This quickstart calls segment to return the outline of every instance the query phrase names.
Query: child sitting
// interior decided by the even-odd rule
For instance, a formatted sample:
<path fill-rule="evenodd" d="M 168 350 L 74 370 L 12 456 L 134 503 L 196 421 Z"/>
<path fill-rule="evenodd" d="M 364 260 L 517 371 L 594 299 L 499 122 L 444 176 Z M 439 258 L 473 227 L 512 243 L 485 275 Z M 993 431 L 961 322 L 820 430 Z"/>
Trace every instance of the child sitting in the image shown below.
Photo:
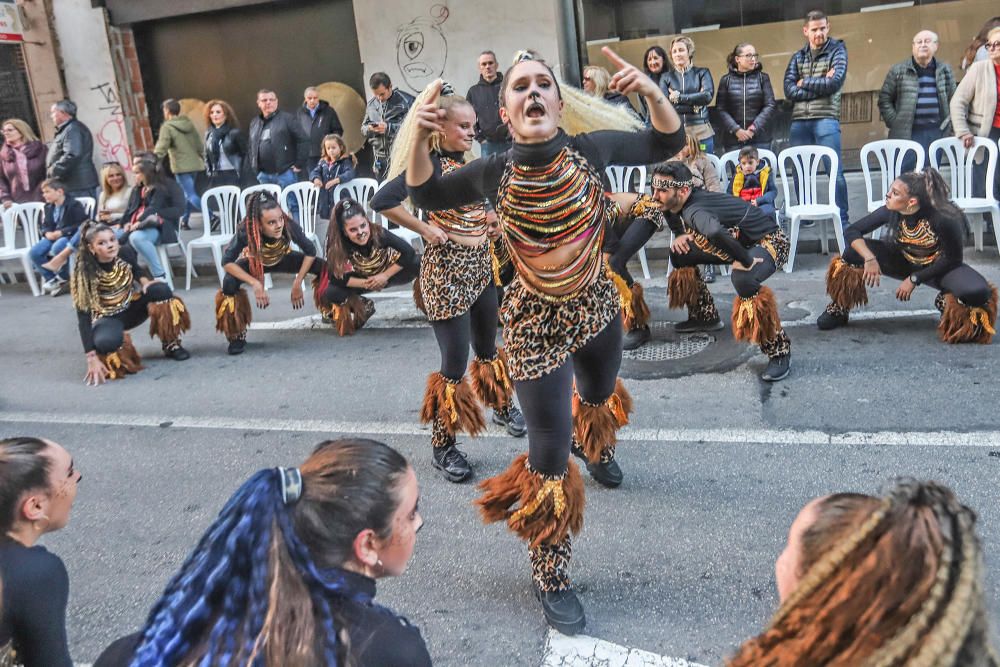
<path fill-rule="evenodd" d="M 768 215 L 772 215 L 775 211 L 776 188 L 771 177 L 771 167 L 765 163 L 762 167 L 757 149 L 752 146 L 744 146 L 739 153 L 739 168 L 734 175 L 731 187 L 731 194 L 738 197 L 759 208 Z"/>
<path fill-rule="evenodd" d="M 322 145 L 322 154 L 318 164 L 310 173 L 310 179 L 320 190 L 318 205 L 318 211 L 321 219 L 329 219 L 333 207 L 336 203 L 333 197 L 334 188 L 338 185 L 348 182 L 355 177 L 356 158 L 352 155 L 348 155 L 345 144 L 340 135 L 330 134 L 324 137 Z"/>

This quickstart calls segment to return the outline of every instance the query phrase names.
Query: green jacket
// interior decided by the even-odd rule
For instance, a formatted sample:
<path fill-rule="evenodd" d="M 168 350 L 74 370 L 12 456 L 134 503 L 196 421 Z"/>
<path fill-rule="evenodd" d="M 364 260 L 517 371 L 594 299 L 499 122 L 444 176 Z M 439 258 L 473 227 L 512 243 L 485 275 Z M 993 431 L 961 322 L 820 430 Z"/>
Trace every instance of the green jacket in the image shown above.
<path fill-rule="evenodd" d="M 878 105 L 881 117 L 889 129 L 888 139 L 907 139 L 911 138 L 918 93 L 918 79 L 914 60 L 910 58 L 892 66 L 887 74 L 878 96 Z M 949 65 L 940 61 L 936 61 L 935 78 L 940 115 L 942 119 L 941 128 L 943 136 L 949 136 L 951 123 L 949 112 L 949 102 L 957 88 L 953 72 Z"/>
<path fill-rule="evenodd" d="M 171 169 L 174 174 L 205 171 L 204 147 L 199 133 L 190 119 L 186 116 L 180 115 L 167 120 L 162 124 L 154 151 L 158 157 L 168 156 Z"/>

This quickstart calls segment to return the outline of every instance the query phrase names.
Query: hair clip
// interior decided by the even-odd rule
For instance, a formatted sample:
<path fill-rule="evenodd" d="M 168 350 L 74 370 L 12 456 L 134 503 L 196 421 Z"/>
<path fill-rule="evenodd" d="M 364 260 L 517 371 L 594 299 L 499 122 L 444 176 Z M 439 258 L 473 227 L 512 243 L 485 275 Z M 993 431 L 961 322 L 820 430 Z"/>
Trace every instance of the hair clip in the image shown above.
<path fill-rule="evenodd" d="M 514 54 L 513 64 L 517 64 L 521 62 L 528 61 L 533 61 L 537 59 L 536 54 L 532 50 L 526 49 L 524 50 L 519 50 Z"/>
<path fill-rule="evenodd" d="M 447 82 L 443 82 L 441 87 L 440 94 L 442 96 L 452 96 L 456 95 L 455 89 L 451 84 Z"/>
<path fill-rule="evenodd" d="M 281 478 L 281 490 L 283 503 L 286 505 L 294 504 L 301 497 L 303 490 L 302 476 L 298 468 L 290 468 L 278 467 L 277 469 Z"/>

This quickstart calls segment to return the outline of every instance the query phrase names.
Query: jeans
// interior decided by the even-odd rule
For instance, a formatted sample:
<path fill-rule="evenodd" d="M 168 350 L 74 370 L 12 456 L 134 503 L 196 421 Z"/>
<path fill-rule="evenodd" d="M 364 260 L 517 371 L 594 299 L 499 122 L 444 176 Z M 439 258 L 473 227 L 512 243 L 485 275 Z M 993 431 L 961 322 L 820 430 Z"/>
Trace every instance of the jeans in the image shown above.
<path fill-rule="evenodd" d="M 796 146 L 817 145 L 831 148 L 840 158 L 841 154 L 841 132 L 839 120 L 831 118 L 823 119 L 793 120 L 790 127 L 789 140 L 789 146 Z M 847 187 L 843 171 L 842 159 L 836 175 L 835 202 L 840 209 L 842 225 L 846 228 L 849 223 L 849 217 Z M 826 172 L 830 172 L 830 164 L 825 164 Z"/>
<path fill-rule="evenodd" d="M 914 126 L 911 133 L 911 139 L 921 145 L 924 150 L 924 164 L 929 166 L 929 146 L 933 141 L 942 137 L 942 133 L 936 124 L 929 126 Z M 900 173 L 905 173 L 914 170 L 916 163 L 916 159 L 912 152 L 908 152 L 905 157 L 902 164 Z"/>
<path fill-rule="evenodd" d="M 493 154 L 502 153 L 511 148 L 511 141 L 499 142 L 485 141 L 481 143 L 481 157 L 486 157 Z"/>
<path fill-rule="evenodd" d="M 200 211 L 200 199 L 196 190 L 195 183 L 198 172 L 175 173 L 175 180 L 181 187 L 185 195 L 187 205 L 184 213 L 181 217 L 181 222 L 187 225 L 191 211 Z"/>
<path fill-rule="evenodd" d="M 257 181 L 261 184 L 277 184 L 283 189 L 297 182 L 298 182 L 298 175 L 290 168 L 283 172 L 275 174 L 262 172 L 257 172 Z M 298 205 L 294 197 L 289 197 L 289 214 L 298 222 Z"/>
<path fill-rule="evenodd" d="M 128 243 L 145 259 L 151 274 L 155 278 L 161 278 L 165 276 L 165 270 L 160 263 L 157 251 L 157 247 L 160 237 L 160 230 L 157 228 L 146 228 L 130 232 L 128 236 Z"/>
<path fill-rule="evenodd" d="M 714 136 L 713 136 L 698 140 L 703 153 L 704 152 L 707 154 L 714 154 Z"/>
<path fill-rule="evenodd" d="M 50 256 L 58 253 L 64 249 L 70 242 L 69 238 L 63 236 L 53 241 L 48 239 L 43 236 L 29 251 L 29 255 L 34 265 L 41 273 L 46 281 L 57 278 L 57 274 L 41 266 Z M 69 279 L 69 266 L 67 262 L 58 273 L 58 278 L 64 281 Z"/>
<path fill-rule="evenodd" d="M 388 156 L 384 157 L 379 156 L 375 156 L 373 163 L 373 170 L 375 179 L 380 183 L 385 180 L 387 175 L 390 164 L 390 160 Z"/>

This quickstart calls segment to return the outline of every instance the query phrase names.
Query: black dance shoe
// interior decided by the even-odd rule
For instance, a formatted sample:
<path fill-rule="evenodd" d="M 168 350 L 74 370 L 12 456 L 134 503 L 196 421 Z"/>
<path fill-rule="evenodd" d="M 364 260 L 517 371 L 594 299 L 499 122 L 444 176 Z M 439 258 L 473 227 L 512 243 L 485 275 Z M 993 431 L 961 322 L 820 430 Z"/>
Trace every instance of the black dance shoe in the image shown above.
<path fill-rule="evenodd" d="M 183 361 L 189 359 L 191 355 L 180 343 L 175 343 L 163 348 L 164 355 L 169 358 L 179 361 Z"/>
<path fill-rule="evenodd" d="M 817 326 L 819 330 L 830 330 L 844 326 L 848 323 L 849 316 L 846 314 L 840 315 L 824 311 L 817 319 Z"/>
<path fill-rule="evenodd" d="M 685 334 L 689 333 L 711 331 L 720 330 L 724 328 L 724 324 L 719 317 L 709 320 L 701 320 L 688 317 L 686 321 L 674 324 L 674 328 L 677 333 Z"/>
<path fill-rule="evenodd" d="M 505 427 L 509 435 L 516 437 L 523 437 L 527 432 L 526 424 L 523 416 L 520 410 L 513 403 L 509 406 L 506 417 L 494 409 L 492 419 L 493 423 Z"/>
<path fill-rule="evenodd" d="M 229 341 L 228 350 L 227 350 L 229 355 L 238 355 L 243 353 L 245 349 L 246 345 L 246 338 L 237 338 Z"/>
<path fill-rule="evenodd" d="M 624 476 L 622 471 L 616 460 L 613 459 L 607 463 L 599 461 L 596 463 L 591 463 L 587 458 L 583 450 L 575 442 L 571 447 L 572 453 L 585 462 L 587 471 L 594 480 L 607 488 L 617 488 L 623 482 Z"/>
<path fill-rule="evenodd" d="M 535 591 L 537 597 L 541 603 L 546 621 L 553 628 L 565 635 L 572 636 L 583 630 L 585 626 L 585 613 L 582 605 L 574 591 L 570 588 L 553 591 L 541 591 L 536 586 Z"/>
<path fill-rule="evenodd" d="M 633 350 L 639 348 L 651 339 L 651 333 L 648 325 L 628 332 L 627 332 L 624 338 L 623 345 L 623 350 Z"/>
<path fill-rule="evenodd" d="M 716 280 L 716 271 L 714 266 L 708 265 L 710 266 L 705 266 L 702 272 L 703 281 L 707 284 L 713 284 Z"/>
<path fill-rule="evenodd" d="M 766 369 L 762 375 L 761 379 L 768 382 L 774 382 L 779 381 L 787 377 L 790 371 L 790 355 L 786 354 L 781 356 L 775 357 L 770 359 Z"/>
<path fill-rule="evenodd" d="M 433 448 L 432 466 L 439 471 L 444 478 L 453 483 L 461 483 L 472 477 L 472 469 L 465 456 L 455 445 Z"/>

